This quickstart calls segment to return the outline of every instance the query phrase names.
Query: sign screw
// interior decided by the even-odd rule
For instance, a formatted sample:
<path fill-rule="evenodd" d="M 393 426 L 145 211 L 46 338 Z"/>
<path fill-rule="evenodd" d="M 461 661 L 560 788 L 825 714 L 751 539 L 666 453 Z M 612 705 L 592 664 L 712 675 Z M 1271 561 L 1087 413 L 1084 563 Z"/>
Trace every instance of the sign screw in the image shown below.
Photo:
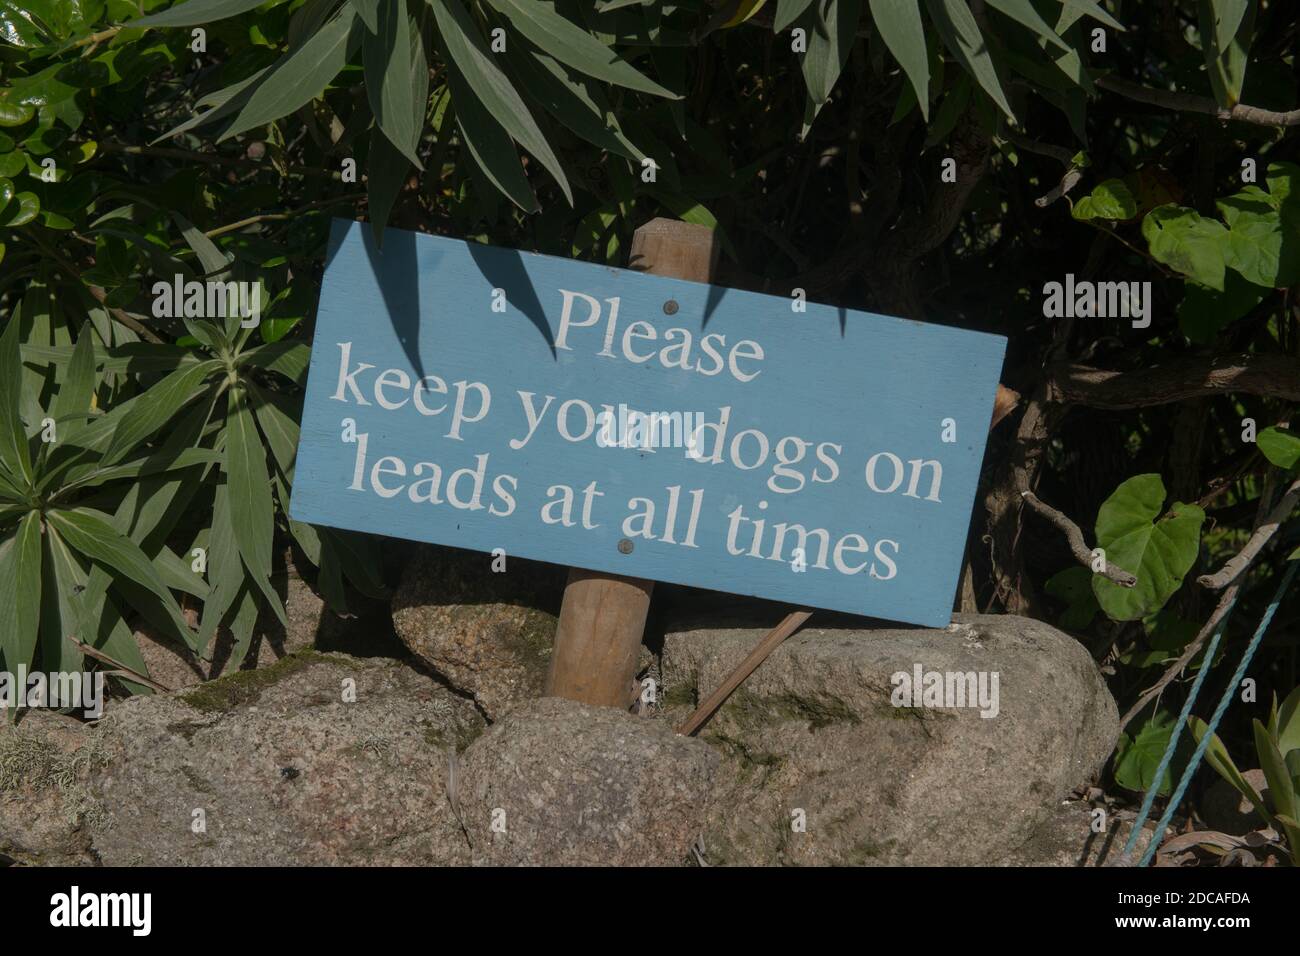
<path fill-rule="evenodd" d="M 630 554 L 633 550 L 634 544 L 630 539 L 624 538 L 618 542 L 617 548 L 621 554 Z"/>
<path fill-rule="evenodd" d="M 678 312 L 679 306 L 677 302 L 673 299 L 668 299 L 663 306 L 663 312 L 667 315 L 673 315 Z"/>

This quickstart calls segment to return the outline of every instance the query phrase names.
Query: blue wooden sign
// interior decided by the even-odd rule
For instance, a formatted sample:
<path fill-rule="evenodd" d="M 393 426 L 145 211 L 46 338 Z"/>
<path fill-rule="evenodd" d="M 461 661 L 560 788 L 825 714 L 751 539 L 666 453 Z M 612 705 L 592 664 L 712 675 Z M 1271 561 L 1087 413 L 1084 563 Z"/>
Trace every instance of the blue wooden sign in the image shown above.
<path fill-rule="evenodd" d="M 334 221 L 317 320 L 290 512 L 296 520 L 494 552 L 574 566 L 931 626 L 948 623 L 1005 346 L 1001 337 L 771 296 L 389 229 L 381 253 L 367 224 Z"/>

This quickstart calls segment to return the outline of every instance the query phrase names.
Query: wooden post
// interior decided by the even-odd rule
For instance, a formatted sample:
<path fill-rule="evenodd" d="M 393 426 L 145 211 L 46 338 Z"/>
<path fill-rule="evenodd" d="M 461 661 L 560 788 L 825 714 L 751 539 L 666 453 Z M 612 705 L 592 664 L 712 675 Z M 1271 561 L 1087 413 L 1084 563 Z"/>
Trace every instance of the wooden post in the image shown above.
<path fill-rule="evenodd" d="M 571 568 L 563 599 L 544 694 L 595 705 L 627 709 L 635 698 L 635 671 L 654 582 Z M 707 227 L 659 218 L 635 230 L 629 264 L 633 270 L 700 282 L 710 281 L 719 250 L 712 230 Z"/>

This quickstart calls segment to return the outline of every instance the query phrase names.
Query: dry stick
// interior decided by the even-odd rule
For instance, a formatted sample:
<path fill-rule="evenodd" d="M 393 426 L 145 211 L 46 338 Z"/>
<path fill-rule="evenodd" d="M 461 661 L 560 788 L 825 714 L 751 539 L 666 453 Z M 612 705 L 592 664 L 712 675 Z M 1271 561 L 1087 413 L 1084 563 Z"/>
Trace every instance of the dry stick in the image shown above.
<path fill-rule="evenodd" d="M 1094 556 L 1086 543 L 1081 529 L 1062 513 L 1041 501 L 1032 491 L 1025 490 L 1020 493 L 1024 501 L 1034 510 L 1060 529 L 1065 535 L 1075 558 L 1084 566 L 1092 567 Z M 1137 576 L 1107 561 L 1102 571 L 1098 572 L 1121 587 L 1132 588 L 1137 584 Z"/>
<path fill-rule="evenodd" d="M 1300 109 L 1283 112 L 1267 110 L 1243 104 L 1238 104 L 1229 109 L 1223 109 L 1214 100 L 1196 95 L 1150 88 L 1115 77 L 1107 76 L 1097 80 L 1096 85 L 1129 99 L 1149 105 L 1180 112 L 1192 112 L 1210 115 L 1225 121 L 1232 120 L 1273 127 L 1286 127 L 1300 125 Z"/>
<path fill-rule="evenodd" d="M 768 633 L 720 686 L 709 695 L 677 730 L 680 735 L 693 735 L 726 699 L 767 657 L 771 652 L 804 623 L 810 618 L 812 611 L 802 610 L 789 613 L 779 625 Z"/>
<path fill-rule="evenodd" d="M 112 666 L 121 672 L 122 676 L 162 693 L 170 693 L 171 689 L 157 682 L 127 666 L 88 644 L 70 636 L 69 640 L 85 654 Z"/>
<path fill-rule="evenodd" d="M 1198 576 L 1197 583 L 1207 588 L 1219 590 L 1232 583 L 1245 571 L 1276 532 L 1281 524 L 1291 513 L 1300 499 L 1300 479 L 1296 479 L 1262 524 L 1257 527 L 1246 544 L 1237 555 L 1225 563 L 1217 573 Z"/>

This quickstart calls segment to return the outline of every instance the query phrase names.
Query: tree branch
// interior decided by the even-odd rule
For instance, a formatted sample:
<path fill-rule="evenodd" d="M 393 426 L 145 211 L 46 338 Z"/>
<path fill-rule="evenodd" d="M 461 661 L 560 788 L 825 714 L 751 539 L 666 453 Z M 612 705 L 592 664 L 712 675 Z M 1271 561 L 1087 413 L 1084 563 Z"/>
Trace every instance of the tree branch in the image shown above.
<path fill-rule="evenodd" d="M 1283 112 L 1267 110 L 1243 104 L 1238 104 L 1229 109 L 1223 109 L 1212 99 L 1191 94 L 1152 88 L 1111 76 L 1096 79 L 1096 85 L 1131 100 L 1173 111 L 1199 113 L 1214 116 L 1223 121 L 1239 121 L 1268 127 L 1287 127 L 1300 125 L 1300 109 Z"/>
<path fill-rule="evenodd" d="M 1197 583 L 1207 588 L 1219 590 L 1234 582 L 1249 566 L 1291 513 L 1300 499 L 1300 479 L 1296 479 L 1261 524 L 1257 526 L 1245 546 L 1217 572 L 1198 577 Z"/>
<path fill-rule="evenodd" d="M 1129 409 L 1170 403 L 1201 396 L 1235 392 L 1300 401 L 1300 364 L 1294 357 L 1275 354 L 1241 354 L 1209 357 L 1193 356 L 1177 359 L 1150 368 L 1124 372 L 1097 369 L 1075 364 L 1059 365 L 1052 370 L 1049 381 L 1057 402 L 1110 409 Z"/>
<path fill-rule="evenodd" d="M 1041 501 L 1031 490 L 1021 490 L 1021 497 L 1035 511 L 1053 524 L 1064 533 L 1074 556 L 1085 567 L 1092 568 L 1094 557 L 1092 551 L 1088 548 L 1081 529 L 1064 514 Z M 1136 576 L 1112 563 L 1105 561 L 1104 570 L 1098 572 L 1121 587 L 1132 588 L 1137 584 Z"/>

